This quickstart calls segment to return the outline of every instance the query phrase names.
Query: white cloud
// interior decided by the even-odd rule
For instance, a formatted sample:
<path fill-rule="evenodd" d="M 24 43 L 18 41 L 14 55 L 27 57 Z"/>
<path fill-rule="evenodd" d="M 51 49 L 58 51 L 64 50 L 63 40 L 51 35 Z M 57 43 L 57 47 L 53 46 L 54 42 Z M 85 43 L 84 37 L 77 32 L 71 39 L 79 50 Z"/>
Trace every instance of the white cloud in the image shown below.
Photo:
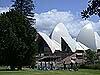
<path fill-rule="evenodd" d="M 36 27 L 38 31 L 41 31 L 47 34 L 48 35 L 49 35 L 57 24 L 61 22 L 62 23 L 64 23 L 66 27 L 72 36 L 75 37 L 77 36 L 81 28 L 89 22 L 91 22 L 93 24 L 94 30 L 100 33 L 100 21 L 96 22 L 91 21 L 87 20 L 85 20 L 85 21 L 80 19 L 74 15 L 69 11 L 58 11 L 55 9 L 53 9 L 53 10 L 39 14 L 35 14 L 36 22 Z M 9 11 L 9 7 L 0 7 L 0 13 Z"/>
<path fill-rule="evenodd" d="M 55 9 L 53 9 L 53 10 L 39 14 L 35 14 L 36 22 L 36 27 L 38 31 L 41 31 L 47 34 L 48 35 L 49 35 L 57 24 L 61 22 L 62 23 L 64 23 L 70 34 L 74 37 L 76 37 L 78 34 L 81 28 L 89 22 L 91 22 L 93 24 L 94 30 L 100 33 L 100 21 L 96 22 L 91 21 L 87 20 L 82 20 L 77 17 L 74 15 L 69 11 L 58 11 Z M 0 7 L 0 13 L 9 11 L 9 7 Z"/>
<path fill-rule="evenodd" d="M 77 36 L 81 28 L 89 22 L 91 22 L 92 23 L 95 30 L 98 31 L 100 28 L 100 21 L 96 23 L 93 22 L 88 20 L 82 20 L 77 17 L 74 15 L 69 11 L 58 11 L 55 9 L 52 10 L 44 13 L 39 14 L 35 14 L 36 22 L 36 26 L 38 31 L 41 31 L 47 34 L 48 35 L 51 33 L 55 26 L 56 25 L 61 22 L 62 23 L 64 23 L 66 27 L 72 36 L 75 37 Z"/>
<path fill-rule="evenodd" d="M 0 13 L 1 13 L 9 11 L 9 7 L 0 7 Z"/>

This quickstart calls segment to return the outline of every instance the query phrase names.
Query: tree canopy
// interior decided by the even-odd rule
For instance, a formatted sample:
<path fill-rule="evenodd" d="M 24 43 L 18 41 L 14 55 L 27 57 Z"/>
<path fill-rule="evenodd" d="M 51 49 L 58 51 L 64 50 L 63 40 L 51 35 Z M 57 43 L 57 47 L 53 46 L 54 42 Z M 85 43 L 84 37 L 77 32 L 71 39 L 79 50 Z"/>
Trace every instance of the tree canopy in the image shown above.
<path fill-rule="evenodd" d="M 33 14 L 34 6 L 33 1 L 31 0 L 13 0 L 14 4 L 11 6 L 15 8 L 14 9 L 22 13 L 27 16 L 31 14 Z"/>
<path fill-rule="evenodd" d="M 12 5 L 13 9 L 17 11 L 26 16 L 28 17 L 26 18 L 30 21 L 31 25 L 34 25 L 35 24 L 34 13 L 35 6 L 33 2 L 33 0 L 13 0 L 14 4 Z"/>
<path fill-rule="evenodd" d="M 0 14 L 0 65 L 8 65 L 12 68 L 10 69 L 14 69 L 14 67 L 19 67 L 21 69 L 22 66 L 33 66 L 35 62 L 34 63 L 35 59 L 35 55 L 37 46 L 35 41 L 37 32 L 35 28 L 31 26 L 34 25 L 35 25 L 34 18 L 34 14 L 33 9 L 34 11 L 34 5 L 32 0 L 14 0 L 14 4 L 12 6 L 13 8 L 8 12 Z M 33 18 L 31 18 L 27 17 L 29 16 Z"/>
<path fill-rule="evenodd" d="M 10 65 L 12 67 L 17 66 L 32 65 L 32 63 L 34 60 L 34 58 L 36 50 L 36 46 L 35 39 L 36 33 L 37 33 L 35 28 L 31 26 L 31 25 L 27 19 L 27 17 L 21 14 L 18 11 L 12 10 L 11 11 L 4 13 L 0 15 L 0 65 Z"/>
<path fill-rule="evenodd" d="M 88 2 L 88 6 L 85 10 L 84 9 L 81 13 L 82 18 L 85 18 L 86 19 L 93 15 L 98 15 L 100 18 L 100 0 L 89 0 Z"/>

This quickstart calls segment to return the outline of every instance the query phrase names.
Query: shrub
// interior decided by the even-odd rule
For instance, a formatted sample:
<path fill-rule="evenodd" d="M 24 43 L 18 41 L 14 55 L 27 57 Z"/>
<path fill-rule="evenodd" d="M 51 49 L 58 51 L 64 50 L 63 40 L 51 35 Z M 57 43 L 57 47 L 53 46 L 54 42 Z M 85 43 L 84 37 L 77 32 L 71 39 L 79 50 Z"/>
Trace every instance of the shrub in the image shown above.
<path fill-rule="evenodd" d="M 83 64 L 82 66 L 81 64 L 79 68 L 86 69 L 99 69 L 100 71 L 100 64 L 93 64 L 87 65 Z"/>

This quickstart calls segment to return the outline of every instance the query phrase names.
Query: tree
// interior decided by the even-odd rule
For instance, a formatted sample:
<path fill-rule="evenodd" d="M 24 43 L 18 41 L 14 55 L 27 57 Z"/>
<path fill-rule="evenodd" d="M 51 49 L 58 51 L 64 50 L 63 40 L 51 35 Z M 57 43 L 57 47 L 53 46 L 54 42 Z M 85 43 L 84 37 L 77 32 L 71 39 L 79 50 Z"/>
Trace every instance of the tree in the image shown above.
<path fill-rule="evenodd" d="M 28 19 L 33 26 L 35 22 L 35 19 L 33 19 L 34 15 L 34 7 L 35 7 L 32 0 L 14 0 L 13 2 L 15 3 L 12 5 L 13 9 L 14 9 L 24 15 L 27 16 Z"/>
<path fill-rule="evenodd" d="M 100 18 L 100 0 L 89 0 L 88 5 L 88 6 L 85 10 L 84 9 L 81 13 L 82 18 L 86 18 L 84 19 L 88 18 L 93 15 L 98 15 Z"/>
<path fill-rule="evenodd" d="M 87 59 L 88 60 L 92 63 L 94 64 L 95 60 L 97 59 L 96 52 L 93 51 L 89 49 L 89 50 L 86 51 L 86 55 Z"/>
<path fill-rule="evenodd" d="M 10 11 L 5 13 L 4 13 L 0 15 L 0 65 L 10 65 L 12 70 L 13 69 L 15 69 L 13 68 L 17 66 L 20 70 L 22 66 L 29 66 L 34 65 L 35 62 L 32 61 L 35 61 L 36 45 L 35 38 L 37 37 L 35 37 L 37 33 L 35 28 L 31 26 L 30 22 L 29 21 L 26 16 L 23 15 L 17 11 L 13 10 Z"/>

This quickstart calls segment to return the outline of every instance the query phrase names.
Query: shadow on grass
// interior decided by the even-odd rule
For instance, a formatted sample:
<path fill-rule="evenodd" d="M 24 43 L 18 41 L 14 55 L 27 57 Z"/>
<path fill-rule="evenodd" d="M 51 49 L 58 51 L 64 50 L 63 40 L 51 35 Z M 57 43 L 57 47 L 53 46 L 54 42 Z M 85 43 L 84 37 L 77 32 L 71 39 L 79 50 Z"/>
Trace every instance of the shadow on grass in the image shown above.
<path fill-rule="evenodd" d="M 15 70 L 7 69 L 6 69 L 0 69 L 0 71 L 20 71 L 16 69 Z"/>

